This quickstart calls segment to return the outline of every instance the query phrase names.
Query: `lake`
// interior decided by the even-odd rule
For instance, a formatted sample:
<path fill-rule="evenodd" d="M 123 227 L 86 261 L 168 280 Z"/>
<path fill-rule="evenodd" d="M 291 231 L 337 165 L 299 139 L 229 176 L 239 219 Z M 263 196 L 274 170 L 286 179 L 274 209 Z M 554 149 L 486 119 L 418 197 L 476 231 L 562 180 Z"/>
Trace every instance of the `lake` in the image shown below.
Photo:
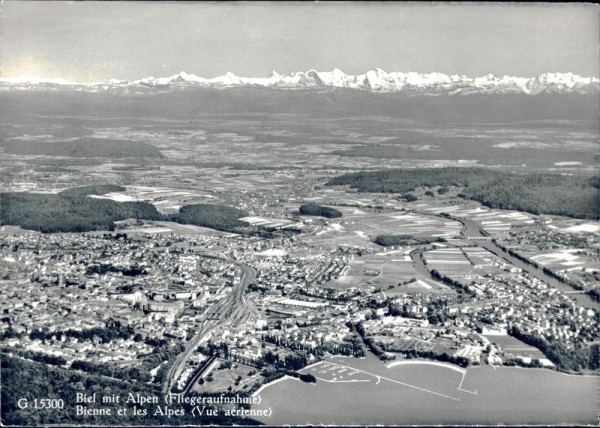
<path fill-rule="evenodd" d="M 292 379 L 287 379 L 266 388 L 260 393 L 262 401 L 258 408 L 272 408 L 272 417 L 259 419 L 267 424 L 489 424 L 555 424 L 562 423 L 591 424 L 597 421 L 598 389 L 600 376 L 574 376 L 543 369 L 526 369 L 507 367 L 494 368 L 489 366 L 472 367 L 465 370 L 423 363 L 402 365 L 387 368 L 373 356 L 364 359 L 344 358 L 331 358 L 307 370 L 319 379 L 315 385 Z"/>

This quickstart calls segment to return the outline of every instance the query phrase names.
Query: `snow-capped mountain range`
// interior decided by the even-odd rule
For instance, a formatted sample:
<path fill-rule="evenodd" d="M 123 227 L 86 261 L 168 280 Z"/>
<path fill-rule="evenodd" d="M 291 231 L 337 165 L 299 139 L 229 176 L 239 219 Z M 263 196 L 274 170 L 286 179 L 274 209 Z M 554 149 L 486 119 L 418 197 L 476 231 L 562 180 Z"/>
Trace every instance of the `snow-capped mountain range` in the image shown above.
<path fill-rule="evenodd" d="M 440 73 L 390 72 L 377 68 L 360 75 L 349 75 L 338 69 L 326 72 L 311 71 L 280 74 L 274 71 L 270 77 L 241 77 L 229 72 L 222 76 L 208 79 L 184 72 L 168 77 L 155 78 L 151 77 L 130 81 L 112 79 L 108 82 L 90 83 L 79 83 L 58 79 L 20 78 L 0 78 L 0 90 L 16 89 L 21 90 L 53 90 L 68 89 L 87 92 L 104 92 L 113 90 L 131 92 L 145 92 L 153 90 L 183 89 L 191 87 L 223 89 L 241 87 L 256 87 L 292 90 L 311 89 L 345 88 L 378 93 L 401 93 L 429 95 L 510 94 L 519 94 L 534 95 L 542 93 L 562 94 L 567 93 L 579 93 L 586 94 L 599 92 L 599 79 L 595 77 L 583 77 L 570 73 L 547 73 L 531 78 L 507 76 L 495 76 L 491 74 L 481 77 L 472 78 L 464 75 L 448 75 Z"/>

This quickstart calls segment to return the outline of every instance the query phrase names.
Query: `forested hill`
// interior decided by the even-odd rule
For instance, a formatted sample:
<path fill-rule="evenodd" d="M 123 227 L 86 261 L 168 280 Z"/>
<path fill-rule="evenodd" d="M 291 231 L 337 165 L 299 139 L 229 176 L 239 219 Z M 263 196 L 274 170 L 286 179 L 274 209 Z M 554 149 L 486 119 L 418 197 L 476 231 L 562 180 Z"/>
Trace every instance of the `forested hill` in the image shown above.
<path fill-rule="evenodd" d="M 232 232 L 249 224 L 237 219 L 247 216 L 246 212 L 232 207 L 221 205 L 202 204 L 183 206 L 178 213 L 171 215 L 163 215 L 149 202 L 117 202 L 109 199 L 93 198 L 88 196 L 126 190 L 122 187 L 110 185 L 74 187 L 57 194 L 19 193 L 0 193 L 0 220 L 2 224 L 16 225 L 26 229 L 47 233 L 68 232 L 83 232 L 97 230 L 114 230 L 114 222 L 131 218 L 142 220 L 157 220 L 172 221 Z"/>
<path fill-rule="evenodd" d="M 579 177 L 554 174 L 516 174 L 480 168 L 425 168 L 423 169 L 402 169 L 353 173 L 336 177 L 329 181 L 326 185 L 347 185 L 361 192 L 404 193 L 412 191 L 419 187 L 454 186 L 461 188 L 460 196 L 477 201 L 491 208 L 516 210 L 539 214 L 563 215 L 578 218 L 600 219 L 600 176 L 588 177 Z"/>
<path fill-rule="evenodd" d="M 162 216 L 153 205 L 146 202 L 117 202 L 107 199 L 92 198 L 84 195 L 80 196 L 71 196 L 59 194 L 10 193 L 0 193 L 0 218 L 2 224 L 17 225 L 25 229 L 40 231 L 45 233 L 66 232 L 82 232 L 96 230 L 113 230 L 115 221 L 131 218 L 150 220 L 161 220 Z"/>
<path fill-rule="evenodd" d="M 221 205 L 205 204 L 196 204 L 181 207 L 178 213 L 170 216 L 166 219 L 183 224 L 189 224 L 211 228 L 216 230 L 229 231 L 233 231 L 239 228 L 249 226 L 249 223 L 239 220 L 241 218 L 248 216 L 248 212 L 235 208 Z"/>

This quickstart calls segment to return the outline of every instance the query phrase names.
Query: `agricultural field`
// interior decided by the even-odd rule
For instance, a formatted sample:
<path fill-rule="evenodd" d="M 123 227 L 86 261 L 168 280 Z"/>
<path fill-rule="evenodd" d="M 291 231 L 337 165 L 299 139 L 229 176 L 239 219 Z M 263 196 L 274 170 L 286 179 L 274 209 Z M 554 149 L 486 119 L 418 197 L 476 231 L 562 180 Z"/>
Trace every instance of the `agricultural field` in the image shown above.
<path fill-rule="evenodd" d="M 435 201 L 431 203 L 413 205 L 426 212 L 437 214 L 444 212 L 451 214 L 454 217 L 472 220 L 480 224 L 483 230 L 495 236 L 508 232 L 513 227 L 518 226 L 531 225 L 535 222 L 536 216 L 531 214 L 518 211 L 492 209 L 482 206 L 478 202 L 460 203 L 453 205 L 441 205 Z"/>
<path fill-rule="evenodd" d="M 108 199 L 119 202 L 132 201 L 142 201 L 151 203 L 156 207 L 158 211 L 164 214 L 168 214 L 177 212 L 184 205 L 203 203 L 217 203 L 224 202 L 219 198 L 207 192 L 186 191 L 171 188 L 159 187 L 128 186 L 126 192 L 113 192 L 100 195 L 91 195 L 91 197 L 103 199 Z"/>
<path fill-rule="evenodd" d="M 398 250 L 355 257 L 350 263 L 350 269 L 347 274 L 326 284 L 326 286 L 338 289 L 345 289 L 356 287 L 363 289 L 381 289 L 382 293 L 392 295 L 404 294 L 414 292 L 436 292 L 448 290 L 446 286 L 434 281 L 429 277 L 416 270 L 409 254 L 413 249 L 409 248 L 403 251 Z"/>
<path fill-rule="evenodd" d="M 552 252 L 543 252 L 529 257 L 535 262 L 556 272 L 575 270 L 580 270 L 584 268 L 592 270 L 600 270 L 600 265 L 597 261 L 594 266 L 589 263 L 589 258 L 585 256 L 581 250 L 577 249 L 559 249 Z"/>
<path fill-rule="evenodd" d="M 462 226 L 460 222 L 453 220 L 421 214 L 398 211 L 383 211 L 367 208 L 341 207 L 335 207 L 344 214 L 340 219 L 326 221 L 324 227 L 314 235 L 303 239 L 315 246 L 328 247 L 334 248 L 341 245 L 346 246 L 368 248 L 382 248 L 370 242 L 378 235 L 410 234 L 419 237 L 429 237 L 450 238 L 459 236 Z"/>
<path fill-rule="evenodd" d="M 549 219 L 547 225 L 549 228 L 560 232 L 569 233 L 590 233 L 600 235 L 600 223 L 596 222 L 587 222 L 580 220 L 561 217 L 554 217 Z"/>
<path fill-rule="evenodd" d="M 443 248 L 424 252 L 424 256 L 429 269 L 434 269 L 447 276 L 453 277 L 470 276 L 481 276 L 500 272 L 500 267 L 502 263 L 497 257 L 485 249 L 480 247 L 470 247 L 466 248 Z"/>
<path fill-rule="evenodd" d="M 244 221 L 254 226 L 259 226 L 267 228 L 280 229 L 286 229 L 293 228 L 300 229 L 304 228 L 304 225 L 289 219 L 281 218 L 269 218 L 253 216 L 248 217 L 244 217 L 239 220 Z"/>

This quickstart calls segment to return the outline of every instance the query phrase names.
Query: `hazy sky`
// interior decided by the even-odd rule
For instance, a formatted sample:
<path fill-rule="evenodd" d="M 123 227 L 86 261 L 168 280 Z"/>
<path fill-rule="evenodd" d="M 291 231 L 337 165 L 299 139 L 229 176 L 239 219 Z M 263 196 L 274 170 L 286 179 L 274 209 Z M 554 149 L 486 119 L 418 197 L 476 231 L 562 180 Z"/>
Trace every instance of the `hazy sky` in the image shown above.
<path fill-rule="evenodd" d="M 105 81 L 112 78 L 129 80 L 149 76 L 166 76 L 185 71 L 205 77 L 213 77 L 230 71 L 243 76 L 269 76 L 272 70 L 284 73 L 314 69 L 327 71 L 337 67 L 350 74 L 362 73 L 376 66 L 388 71 L 438 72 L 479 76 L 489 73 L 529 77 L 546 72 L 572 72 L 585 76 L 599 76 L 599 5 L 523 4 L 507 4 L 329 3 L 261 3 L 19 2 L 6 1 L 0 4 L 0 75 L 4 77 L 24 76 L 62 78 L 78 81 Z"/>

